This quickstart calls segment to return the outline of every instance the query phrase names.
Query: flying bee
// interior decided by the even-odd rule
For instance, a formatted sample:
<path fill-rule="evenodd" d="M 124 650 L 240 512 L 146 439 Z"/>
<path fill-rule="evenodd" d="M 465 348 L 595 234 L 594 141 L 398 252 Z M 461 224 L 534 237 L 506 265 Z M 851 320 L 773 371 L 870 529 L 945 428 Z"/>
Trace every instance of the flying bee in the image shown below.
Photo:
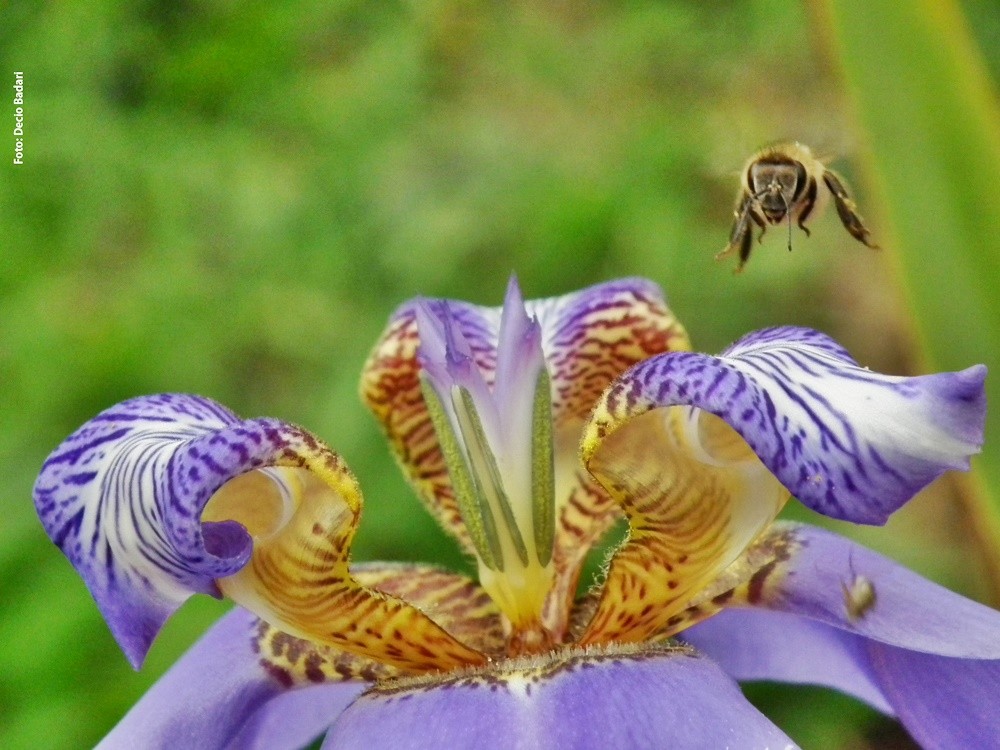
<path fill-rule="evenodd" d="M 729 242 L 725 248 L 715 256 L 717 261 L 739 248 L 739 261 L 735 271 L 741 272 L 752 251 L 752 222 L 761 227 L 758 242 L 762 239 L 768 224 L 776 225 L 788 220 L 788 249 L 791 250 L 792 220 L 809 236 L 810 232 L 804 223 L 812 216 L 819 213 L 832 195 L 841 223 L 853 237 L 867 246 L 877 249 L 840 177 L 830 170 L 804 145 L 793 141 L 765 147 L 750 158 L 743 169 Z"/>
<path fill-rule="evenodd" d="M 840 584 L 842 588 L 845 611 L 850 622 L 854 623 L 865 617 L 876 603 L 875 587 L 871 580 L 864 576 L 855 573 L 853 566 L 853 560 L 849 558 L 849 567 L 852 577 L 849 585 L 842 580 Z"/>

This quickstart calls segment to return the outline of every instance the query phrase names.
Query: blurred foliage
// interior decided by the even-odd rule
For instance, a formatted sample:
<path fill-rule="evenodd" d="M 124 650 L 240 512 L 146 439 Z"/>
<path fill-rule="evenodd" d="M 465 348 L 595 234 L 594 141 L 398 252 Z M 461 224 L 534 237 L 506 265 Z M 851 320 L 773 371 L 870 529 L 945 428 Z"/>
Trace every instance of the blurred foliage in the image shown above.
<path fill-rule="evenodd" d="M 894 271 L 906 293 L 907 304 L 926 367 L 955 370 L 981 358 L 995 365 L 1000 346 L 1000 297 L 996 294 L 1000 273 L 1000 200 L 996 193 L 1000 169 L 1000 108 L 984 60 L 976 53 L 967 24 L 955 3 L 939 0 L 919 0 L 901 6 L 892 0 L 829 0 L 827 21 L 871 155 L 871 182 L 882 199 L 885 235 L 896 250 Z M 965 493 L 972 530 L 993 551 L 991 565 L 1000 574 L 1000 496 L 983 491 L 985 487 L 1000 488 L 1000 423 L 994 415 L 987 424 L 985 449 L 978 463 L 987 481 Z M 993 376 L 986 384 L 989 402 L 1000 403 L 1000 380 Z M 881 45 L 870 45 L 864 28 L 884 28 Z M 993 30 L 997 29 L 997 6 L 993 6 Z"/>
<path fill-rule="evenodd" d="M 550 296 L 617 275 L 642 274 L 661 282 L 698 347 L 714 352 L 753 327 L 783 323 L 814 325 L 837 335 L 865 365 L 898 373 L 912 366 L 911 324 L 893 268 L 897 247 L 933 225 L 939 203 L 915 200 L 904 220 L 894 212 L 877 159 L 861 174 L 839 161 L 886 252 L 874 254 L 844 234 L 832 213 L 814 223 L 812 239 L 797 234 L 793 253 L 771 232 L 740 278 L 710 260 L 727 238 L 737 168 L 763 142 L 792 137 L 847 160 L 893 144 L 856 127 L 847 104 L 866 85 L 853 73 L 845 92 L 828 28 L 794 0 L 456 2 L 207 2 L 151 0 L 50 4 L 15 1 L 0 8 L 0 82 L 25 71 L 25 166 L 5 162 L 0 180 L 0 459 L 9 481 L 0 539 L 0 674 L 0 747 L 76 748 L 92 745 L 226 606 L 197 597 L 168 624 L 140 674 L 129 670 L 77 576 L 44 536 L 30 505 L 31 484 L 44 456 L 84 420 L 123 398 L 156 391 L 193 391 L 218 399 L 245 416 L 268 414 L 304 424 L 333 443 L 359 475 L 368 500 L 356 552 L 358 559 L 421 559 L 465 566 L 457 551 L 414 501 L 356 396 L 358 369 L 394 305 L 418 293 L 497 303 L 512 270 L 529 296 Z M 861 534 L 866 542 L 956 589 L 983 596 L 978 569 L 962 546 L 963 520 L 945 486 L 908 505 L 885 529 Z M 815 748 L 885 746 L 901 733 L 857 703 L 827 693 L 754 687 L 748 693 L 796 738 Z M 994 77 L 1000 65 L 1000 29 L 992 0 L 968 0 L 965 8 Z M 924 195 L 927 152 L 945 148 L 948 135 L 918 148 L 892 152 L 891 162 L 909 175 L 893 189 Z M 858 71 L 886 49 L 891 19 L 850 29 Z M 936 322 L 943 334 L 966 342 L 960 367 L 995 356 L 982 347 L 997 332 Z M 994 201 L 995 191 L 953 178 L 940 185 L 956 201 Z M 918 139 L 929 121 L 891 112 L 882 113 L 896 130 Z M 996 255 L 994 236 L 965 236 L 968 252 Z M 954 124 L 956 99 L 945 99 L 936 117 Z M 926 273 L 949 274 L 955 266 L 939 258 Z M 976 47 L 956 37 L 973 59 Z M 13 117 L 0 103 L 0 123 Z"/>

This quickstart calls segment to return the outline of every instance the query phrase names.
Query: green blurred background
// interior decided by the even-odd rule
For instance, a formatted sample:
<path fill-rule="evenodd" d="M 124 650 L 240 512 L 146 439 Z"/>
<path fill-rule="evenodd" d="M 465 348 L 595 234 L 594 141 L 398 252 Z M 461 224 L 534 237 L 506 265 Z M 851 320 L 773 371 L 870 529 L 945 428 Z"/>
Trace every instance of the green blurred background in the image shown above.
<path fill-rule="evenodd" d="M 141 673 L 133 673 L 108 634 L 82 583 L 45 536 L 30 504 L 32 481 L 45 455 L 80 423 L 117 401 L 143 393 L 186 390 L 214 397 L 244 416 L 270 415 L 305 424 L 340 450 L 362 481 L 367 500 L 356 559 L 415 559 L 467 565 L 410 494 L 356 393 L 360 365 L 394 306 L 417 293 L 497 304 L 512 270 L 528 296 L 549 296 L 620 275 L 641 274 L 660 282 L 699 349 L 715 352 L 752 328 L 785 323 L 816 326 L 836 335 L 865 366 L 898 373 L 995 361 L 1000 327 L 998 267 L 1000 156 L 994 84 L 1000 68 L 1000 14 L 995 0 L 940 2 L 744 0 L 635 1 L 226 2 L 102 1 L 87 3 L 11 3 L 0 9 L 0 90 L 11 92 L 14 71 L 24 71 L 25 166 L 11 166 L 13 109 L 7 94 L 0 103 L 0 459 L 6 477 L 0 537 L 0 748 L 90 747 L 227 605 L 203 598 L 193 600 L 167 625 Z M 760 144 L 789 137 L 836 159 L 883 251 L 873 252 L 850 239 L 830 210 L 786 253 L 783 230 L 770 232 L 741 277 L 711 260 L 728 236 L 737 169 Z M 1000 445 L 993 440 L 977 465 L 982 475 L 970 483 L 938 482 L 881 529 L 839 529 L 970 596 L 997 604 L 995 508 L 988 490 L 1000 480 Z M 747 693 L 800 743 L 809 748 L 909 747 L 905 733 L 853 701 L 824 690 L 751 686 Z"/>

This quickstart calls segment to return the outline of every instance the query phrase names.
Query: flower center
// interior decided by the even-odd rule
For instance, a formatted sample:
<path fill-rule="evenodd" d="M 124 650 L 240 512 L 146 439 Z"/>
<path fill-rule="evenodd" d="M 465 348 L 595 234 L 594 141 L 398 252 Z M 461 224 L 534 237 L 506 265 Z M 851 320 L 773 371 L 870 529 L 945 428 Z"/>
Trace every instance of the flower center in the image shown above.
<path fill-rule="evenodd" d="M 554 486 L 551 387 L 541 348 L 539 324 L 528 317 L 515 284 L 511 285 L 500 321 L 495 376 L 491 387 L 473 358 L 472 349 L 447 304 L 432 310 L 427 304 L 418 313 L 423 394 L 448 468 L 453 491 L 476 553 L 481 584 L 497 604 L 509 623 L 508 651 L 515 654 L 543 651 L 558 639 L 543 626 L 542 613 L 554 579 L 552 556 L 554 536 Z"/>

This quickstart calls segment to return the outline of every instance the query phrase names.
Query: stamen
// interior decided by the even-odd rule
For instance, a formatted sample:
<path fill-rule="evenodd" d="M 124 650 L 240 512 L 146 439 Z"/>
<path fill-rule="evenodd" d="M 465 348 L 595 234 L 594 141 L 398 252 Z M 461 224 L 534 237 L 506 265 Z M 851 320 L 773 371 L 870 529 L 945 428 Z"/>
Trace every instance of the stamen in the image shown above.
<path fill-rule="evenodd" d="M 421 390 L 447 466 L 455 496 L 467 529 L 481 561 L 491 570 L 503 571 L 502 547 L 494 519 L 486 499 L 478 489 L 478 482 L 470 469 L 456 433 L 435 388 L 431 385 L 426 374 L 420 373 Z"/>
<path fill-rule="evenodd" d="M 551 388 L 549 375 L 544 367 L 540 371 L 536 384 L 532 418 L 532 515 L 536 557 L 540 565 L 545 566 L 551 561 L 555 532 L 554 438 L 553 434 Z"/>
<path fill-rule="evenodd" d="M 473 476 L 480 499 L 480 507 L 485 515 L 490 515 L 492 521 L 492 509 L 498 509 L 507 526 L 509 537 L 523 566 L 528 566 L 528 552 L 518 527 L 493 453 L 471 394 L 466 388 L 457 385 L 452 387 L 452 401 L 461 433 L 467 449 Z"/>
<path fill-rule="evenodd" d="M 479 369 L 459 322 L 446 307 L 439 313 L 426 306 L 417 310 L 420 333 L 421 387 L 449 474 L 456 504 L 478 555 L 480 584 L 501 610 L 508 628 L 508 652 L 523 653 L 543 650 L 558 640 L 543 624 L 543 612 L 554 578 L 555 494 L 554 437 L 551 384 L 544 362 L 539 323 L 528 316 L 513 281 L 500 320 L 494 378 Z"/>

